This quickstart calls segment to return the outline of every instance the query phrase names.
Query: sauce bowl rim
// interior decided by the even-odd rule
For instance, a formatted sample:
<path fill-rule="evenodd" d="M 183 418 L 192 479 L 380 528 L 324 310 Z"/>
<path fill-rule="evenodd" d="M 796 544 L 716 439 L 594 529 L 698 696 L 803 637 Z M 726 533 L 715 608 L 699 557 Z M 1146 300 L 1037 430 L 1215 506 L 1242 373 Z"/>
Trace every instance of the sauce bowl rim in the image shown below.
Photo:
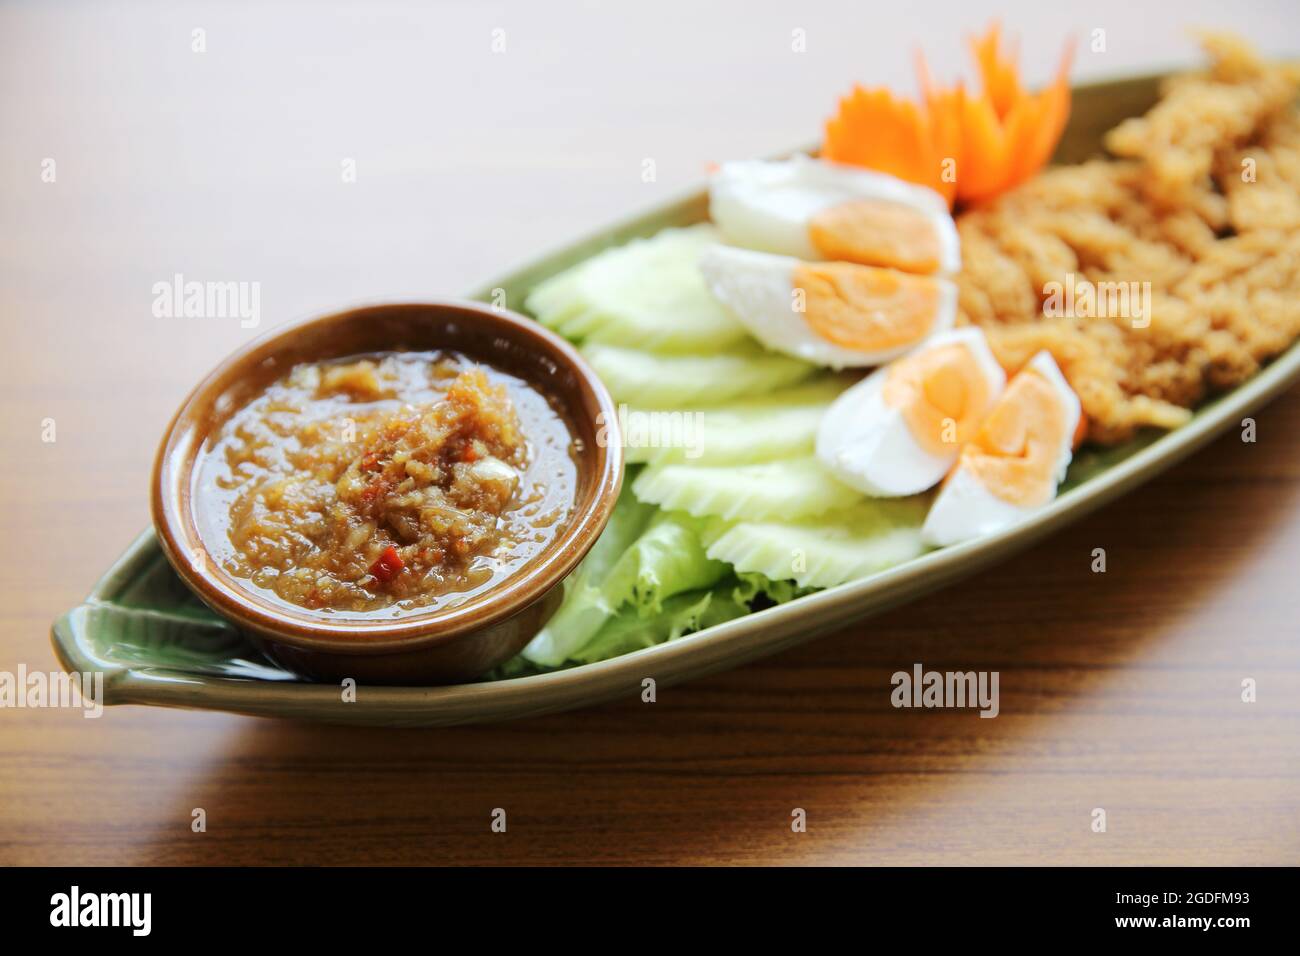
<path fill-rule="evenodd" d="M 615 402 L 604 384 L 573 345 L 530 318 L 508 309 L 470 300 L 449 298 L 370 302 L 323 314 L 314 314 L 274 327 L 229 354 L 196 384 L 170 420 L 156 453 L 151 480 L 151 511 L 162 550 L 183 581 L 216 613 L 268 639 L 302 649 L 361 655 L 412 650 L 453 641 L 508 619 L 543 598 L 578 566 L 605 527 L 621 490 L 624 467 L 623 445 Z M 316 324 L 343 323 L 394 311 L 457 313 L 467 321 L 495 323 L 542 346 L 550 358 L 573 375 L 583 400 L 579 408 L 543 383 L 520 376 L 569 413 L 568 427 L 589 424 L 591 433 L 608 439 L 586 443 L 581 454 L 591 457 L 589 506 L 579 511 L 583 495 L 574 501 L 574 512 L 566 528 L 536 556 L 495 585 L 461 605 L 406 612 L 397 618 L 330 618 L 329 614 L 280 604 L 239 583 L 207 557 L 190 502 L 197 463 L 211 431 L 201 424 L 222 394 L 221 387 L 271 345 L 282 344 Z M 492 365 L 490 349 L 469 356 Z M 584 464 L 578 463 L 580 482 Z"/>

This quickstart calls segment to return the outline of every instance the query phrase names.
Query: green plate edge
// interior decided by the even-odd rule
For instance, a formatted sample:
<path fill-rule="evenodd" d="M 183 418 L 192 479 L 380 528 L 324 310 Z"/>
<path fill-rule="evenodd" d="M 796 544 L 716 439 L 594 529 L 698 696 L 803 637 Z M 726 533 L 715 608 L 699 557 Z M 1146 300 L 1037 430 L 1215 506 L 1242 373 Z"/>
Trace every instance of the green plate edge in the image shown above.
<path fill-rule="evenodd" d="M 360 687 L 355 702 L 343 703 L 339 687 L 298 681 L 257 657 L 238 634 L 186 592 L 172 611 L 120 605 L 121 596 L 141 579 L 157 574 L 172 576 L 163 586 L 184 589 L 166 566 L 152 530 L 144 532 L 101 579 L 85 602 L 55 620 L 51 639 L 60 662 L 67 671 L 104 672 L 104 703 L 196 708 L 352 725 L 441 726 L 536 716 L 640 694 L 642 680 L 650 676 L 663 687 L 729 668 L 804 642 L 860 618 L 897 606 L 1006 558 L 1183 460 L 1300 379 L 1300 343 L 1296 343 L 1249 381 L 1201 407 L 1188 424 L 1170 433 L 1149 433 L 1124 446 L 1079 455 L 1061 495 L 1040 513 L 1003 533 L 933 552 L 876 575 L 820 592 L 679 639 L 602 662 L 535 676 L 447 687 Z M 707 218 L 707 193 L 699 189 L 516 269 L 469 296 L 486 301 L 504 294 L 507 305 L 520 304 L 533 285 L 607 247 Z M 1071 122 L 1056 154 L 1056 162 L 1077 162 L 1098 154 L 1101 135 L 1121 119 L 1143 112 L 1155 101 L 1161 74 L 1076 86 Z M 184 629 L 185 646 L 168 645 L 169 659 L 140 657 L 129 664 L 99 647 L 91 635 L 101 619 L 116 614 L 141 619 L 156 633 Z"/>

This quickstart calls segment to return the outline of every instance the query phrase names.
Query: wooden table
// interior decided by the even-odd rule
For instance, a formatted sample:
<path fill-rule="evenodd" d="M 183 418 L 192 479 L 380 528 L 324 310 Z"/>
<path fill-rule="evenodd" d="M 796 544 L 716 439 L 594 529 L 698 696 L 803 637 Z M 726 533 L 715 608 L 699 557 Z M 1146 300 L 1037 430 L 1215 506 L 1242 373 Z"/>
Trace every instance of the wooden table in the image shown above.
<path fill-rule="evenodd" d="M 662 693 L 653 709 L 637 701 L 508 725 L 433 731 L 344 730 L 195 712 L 116 708 L 95 722 L 61 710 L 0 710 L 0 863 L 1300 863 L 1300 587 L 1300 393 L 1292 391 L 1258 416 L 1258 442 L 1230 435 L 1166 476 L 1023 556 L 928 600 L 763 662 Z M 850 79 L 898 79 L 907 55 L 861 10 L 852 29 L 836 29 L 832 14 L 773 5 L 697 12 L 693 31 L 656 5 L 627 13 L 585 4 L 545 16 L 527 8 L 311 12 L 299 7 L 8 7 L 1 12 L 0 295 L 5 343 L 0 391 L 0 599 L 0 670 L 53 668 L 47 629 L 147 522 L 147 475 L 156 438 L 187 388 L 221 355 L 277 321 L 355 300 L 455 293 L 517 259 L 696 182 L 706 160 L 765 152 L 815 136 L 817 120 Z M 891 709 L 889 675 L 917 661 L 934 670 L 999 670 L 1002 715 Z M 232 320 L 156 319 L 152 283 L 186 278 L 261 282 L 263 322 L 251 331 Z M 1110 58 L 1080 61 L 1081 76 L 1191 55 L 1174 25 L 1126 19 L 1103 2 L 1097 20 L 1113 24 Z M 1234 12 L 1234 27 L 1263 40 L 1295 36 L 1296 13 L 1281 4 Z M 1054 39 L 1071 23 L 1027 5 L 1016 25 Z M 789 56 L 790 29 L 805 28 L 815 56 Z M 982 22 L 953 3 L 932 22 Z M 1214 4 L 1189 4 L 1188 21 L 1215 22 Z M 488 828 L 495 807 L 508 810 L 507 834 Z M 1093 548 L 1107 549 L 1107 573 L 1090 571 Z M 792 809 L 807 810 L 807 833 L 791 832 Z M 191 833 L 191 812 L 206 809 L 207 833 Z M 492 29 L 506 29 L 506 53 L 491 53 Z M 1240 701 L 1244 678 L 1257 681 L 1258 702 Z M 922 28 L 900 21 L 893 35 L 909 42 Z M 1107 832 L 1090 829 L 1096 807 L 1107 810 Z M 193 29 L 205 29 L 206 53 L 192 52 Z M 642 182 L 643 159 L 656 159 L 656 181 Z M 42 182 L 43 159 L 55 159 L 55 182 Z M 357 182 L 340 175 L 347 158 L 356 160 Z"/>

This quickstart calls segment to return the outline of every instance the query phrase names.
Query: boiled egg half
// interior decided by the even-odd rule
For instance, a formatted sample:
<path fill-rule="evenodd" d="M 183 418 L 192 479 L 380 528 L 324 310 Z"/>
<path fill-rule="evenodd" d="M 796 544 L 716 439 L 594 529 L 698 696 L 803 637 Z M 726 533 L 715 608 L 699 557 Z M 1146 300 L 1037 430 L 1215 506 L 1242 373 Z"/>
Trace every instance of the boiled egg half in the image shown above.
<path fill-rule="evenodd" d="M 838 396 L 821 421 L 816 446 L 818 458 L 840 481 L 871 496 L 900 496 L 918 493 L 936 485 L 953 466 L 963 444 L 971 439 L 1005 387 L 1005 376 L 978 327 L 962 327 L 935 336 L 918 349 L 880 369 Z"/>
<path fill-rule="evenodd" d="M 805 262 L 792 257 L 714 245 L 701 254 L 700 268 L 710 292 L 766 347 L 813 363 L 836 368 L 878 365 L 908 351 L 932 335 L 950 329 L 956 317 L 957 291 L 952 281 L 936 276 L 918 276 L 890 269 L 840 262 Z"/>
<path fill-rule="evenodd" d="M 1012 379 L 969 443 L 962 448 L 955 468 L 935 499 L 921 532 L 927 544 L 941 547 L 1003 530 L 1052 501 L 1071 461 L 1075 435 L 1081 420 L 1081 404 L 1048 352 L 1040 352 Z"/>
<path fill-rule="evenodd" d="M 960 270 L 959 236 L 945 200 L 932 190 L 877 172 L 800 156 L 786 161 L 741 161 L 724 164 L 710 182 L 710 215 L 728 243 L 807 260 L 834 260 L 894 268 L 918 274 L 954 273 Z"/>

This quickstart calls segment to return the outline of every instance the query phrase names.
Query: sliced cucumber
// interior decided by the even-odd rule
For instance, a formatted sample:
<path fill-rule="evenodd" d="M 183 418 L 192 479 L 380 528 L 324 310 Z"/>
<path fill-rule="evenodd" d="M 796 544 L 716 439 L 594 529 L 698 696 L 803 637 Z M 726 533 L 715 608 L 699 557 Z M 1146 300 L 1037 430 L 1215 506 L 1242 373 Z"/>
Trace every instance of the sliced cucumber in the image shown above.
<path fill-rule="evenodd" d="M 665 509 L 685 511 L 697 517 L 714 516 L 730 520 L 784 520 L 814 516 L 834 509 L 846 507 L 862 499 L 860 493 L 839 482 L 812 456 L 790 460 L 738 465 L 665 464 L 648 467 L 633 483 L 633 492 L 641 501 L 656 504 Z"/>
<path fill-rule="evenodd" d="M 761 396 L 707 408 L 687 415 L 676 431 L 659 427 L 655 418 L 629 414 L 624 435 L 630 460 L 658 463 L 681 462 L 700 464 L 739 464 L 800 457 L 813 454 L 817 431 L 823 416 L 833 400 L 854 382 L 853 377 L 827 376 L 816 380 Z M 639 447 L 645 435 L 662 439 L 665 430 L 672 441 L 646 452 Z"/>
<path fill-rule="evenodd" d="M 696 264 L 702 250 L 720 240 L 716 231 L 710 224 L 686 228 L 666 230 L 655 236 L 602 252 L 587 261 L 538 285 L 527 297 L 525 307 L 544 324 L 569 338 L 656 351 L 675 352 L 705 351 L 744 341 L 747 331 L 710 295 Z"/>
<path fill-rule="evenodd" d="M 636 407 L 659 409 L 701 408 L 741 397 L 757 395 L 801 381 L 813 373 L 814 367 L 798 360 L 768 352 L 751 341 L 711 354 L 663 355 L 596 343 L 585 345 L 581 350 L 617 401 Z"/>
<path fill-rule="evenodd" d="M 926 496 L 889 500 L 875 499 L 808 521 L 746 521 L 730 524 L 715 521 L 706 533 L 709 556 L 732 564 L 737 572 L 758 572 L 774 580 L 792 580 L 802 587 L 826 588 L 878 572 L 924 553 L 920 530 L 929 502 Z"/>

